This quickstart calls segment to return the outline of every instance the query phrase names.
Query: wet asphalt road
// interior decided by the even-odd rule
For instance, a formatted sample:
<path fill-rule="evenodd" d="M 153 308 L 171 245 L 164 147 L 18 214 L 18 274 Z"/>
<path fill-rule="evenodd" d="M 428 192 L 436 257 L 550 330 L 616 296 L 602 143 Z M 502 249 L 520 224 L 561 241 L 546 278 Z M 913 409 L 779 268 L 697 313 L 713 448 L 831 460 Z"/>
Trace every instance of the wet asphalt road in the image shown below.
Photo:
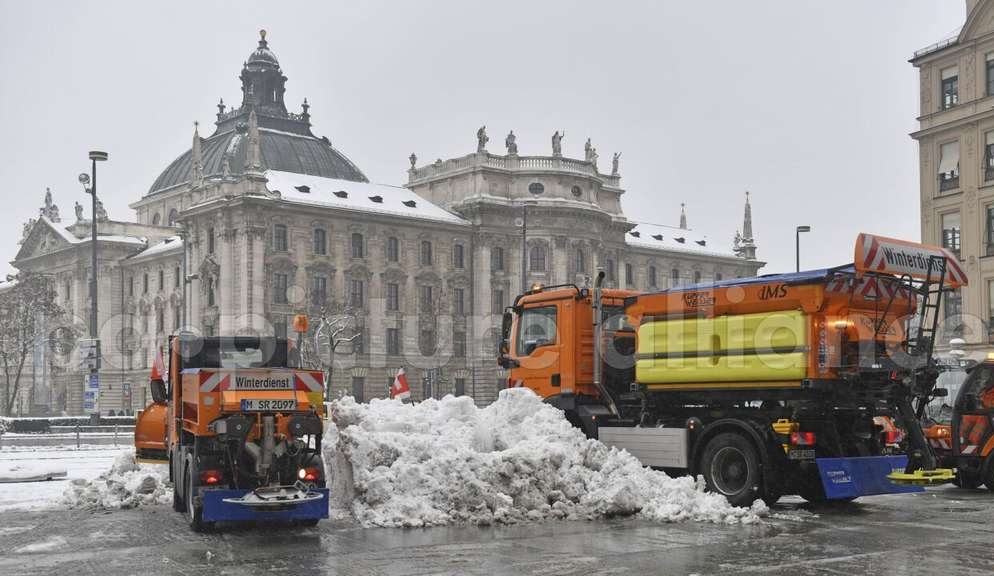
<path fill-rule="evenodd" d="M 423 529 L 364 529 L 343 521 L 327 521 L 315 528 L 263 527 L 229 527 L 216 534 L 192 534 L 180 516 L 167 506 L 105 513 L 69 512 L 4 512 L 0 517 L 0 574 L 120 575 L 141 574 L 332 574 L 367 575 L 438 574 L 541 574 L 545 575 L 686 574 L 917 574 L 984 575 L 994 573 L 994 494 L 984 490 L 966 491 L 949 487 L 911 495 L 873 497 L 842 506 L 810 508 L 796 500 L 782 501 L 773 511 L 775 515 L 757 526 L 720 526 L 692 523 L 658 525 L 629 519 L 589 522 L 555 522 L 509 527 L 466 527 Z"/>

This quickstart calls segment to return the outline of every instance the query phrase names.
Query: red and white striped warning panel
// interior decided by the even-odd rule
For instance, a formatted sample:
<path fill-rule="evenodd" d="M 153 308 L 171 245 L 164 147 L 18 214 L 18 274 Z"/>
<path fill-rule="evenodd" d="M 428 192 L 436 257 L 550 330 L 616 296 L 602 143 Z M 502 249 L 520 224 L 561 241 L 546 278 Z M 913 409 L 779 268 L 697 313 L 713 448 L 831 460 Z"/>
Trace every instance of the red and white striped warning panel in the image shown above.
<path fill-rule="evenodd" d="M 957 288 L 968 284 L 967 276 L 961 267 L 958 258 L 945 248 L 878 236 L 864 233 L 859 235 L 856 242 L 854 263 L 858 275 L 866 272 L 892 274 L 899 276 L 907 275 L 919 279 L 927 279 L 931 257 L 944 257 L 946 261 L 943 285 L 949 288 Z M 937 280 L 936 270 L 933 269 L 932 281 Z"/>

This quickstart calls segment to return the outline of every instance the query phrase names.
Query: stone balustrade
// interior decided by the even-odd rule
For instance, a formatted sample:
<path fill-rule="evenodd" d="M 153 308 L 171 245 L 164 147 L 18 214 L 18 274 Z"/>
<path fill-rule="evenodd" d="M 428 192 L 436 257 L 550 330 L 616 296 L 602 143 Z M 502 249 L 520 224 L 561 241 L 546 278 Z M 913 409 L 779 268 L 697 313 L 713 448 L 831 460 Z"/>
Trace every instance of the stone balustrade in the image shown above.
<path fill-rule="evenodd" d="M 409 169 L 409 182 L 439 177 L 454 172 L 474 168 L 484 167 L 514 171 L 542 171 L 565 172 L 591 176 L 601 179 L 607 186 L 619 186 L 621 176 L 601 174 L 591 162 L 559 156 L 537 156 L 495 155 L 485 151 L 460 157 L 437 161 L 426 165 Z"/>

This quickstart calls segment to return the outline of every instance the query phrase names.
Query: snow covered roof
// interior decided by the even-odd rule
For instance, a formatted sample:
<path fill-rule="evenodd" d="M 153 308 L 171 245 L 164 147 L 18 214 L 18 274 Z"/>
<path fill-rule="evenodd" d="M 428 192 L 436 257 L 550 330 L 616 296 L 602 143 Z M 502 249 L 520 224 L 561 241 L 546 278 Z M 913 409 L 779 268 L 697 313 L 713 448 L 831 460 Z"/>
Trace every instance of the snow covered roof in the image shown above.
<path fill-rule="evenodd" d="M 149 258 L 174 252 L 181 250 L 183 244 L 182 237 L 175 235 L 165 239 L 161 242 L 155 244 L 131 257 L 131 260 Z"/>
<path fill-rule="evenodd" d="M 469 225 L 468 221 L 428 201 L 406 188 L 387 185 L 328 178 L 287 172 L 269 170 L 264 173 L 268 181 L 267 187 L 270 191 L 279 192 L 283 199 L 290 202 L 382 214 L 392 216 L 436 221 L 454 224 Z"/>
<path fill-rule="evenodd" d="M 46 224 L 64 240 L 70 244 L 82 244 L 90 241 L 91 237 L 88 235 L 82 238 L 77 237 L 61 226 L 42 216 L 39 219 Z M 97 242 L 111 242 L 141 245 L 147 243 L 147 238 L 127 235 L 102 235 L 98 233 Z"/>
<path fill-rule="evenodd" d="M 626 244 L 634 247 L 693 253 L 710 256 L 737 257 L 732 253 L 714 249 L 710 244 L 706 236 L 689 229 L 646 223 L 637 223 L 636 227 L 625 235 Z"/>

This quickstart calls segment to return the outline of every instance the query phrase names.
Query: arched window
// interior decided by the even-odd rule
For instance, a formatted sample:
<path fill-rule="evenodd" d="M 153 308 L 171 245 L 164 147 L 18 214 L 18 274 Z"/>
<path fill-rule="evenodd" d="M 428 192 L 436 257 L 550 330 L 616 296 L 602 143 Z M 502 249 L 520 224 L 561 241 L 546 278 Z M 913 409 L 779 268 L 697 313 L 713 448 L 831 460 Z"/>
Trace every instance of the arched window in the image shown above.
<path fill-rule="evenodd" d="M 161 218 L 159 213 L 155 213 L 152 218 L 152 225 L 159 225 L 160 223 Z"/>
<path fill-rule="evenodd" d="M 357 232 L 351 235 L 351 252 L 352 258 L 364 258 L 364 254 L 363 235 Z"/>
<path fill-rule="evenodd" d="M 178 210 L 174 208 L 170 210 L 168 217 L 168 226 L 176 226 L 178 219 Z"/>
<path fill-rule="evenodd" d="M 575 254 L 575 273 L 586 273 L 586 263 L 584 250 L 581 248 L 577 248 Z"/>
<path fill-rule="evenodd" d="M 546 254 L 545 247 L 538 245 L 531 248 L 529 252 L 529 269 L 533 271 L 546 271 Z"/>

